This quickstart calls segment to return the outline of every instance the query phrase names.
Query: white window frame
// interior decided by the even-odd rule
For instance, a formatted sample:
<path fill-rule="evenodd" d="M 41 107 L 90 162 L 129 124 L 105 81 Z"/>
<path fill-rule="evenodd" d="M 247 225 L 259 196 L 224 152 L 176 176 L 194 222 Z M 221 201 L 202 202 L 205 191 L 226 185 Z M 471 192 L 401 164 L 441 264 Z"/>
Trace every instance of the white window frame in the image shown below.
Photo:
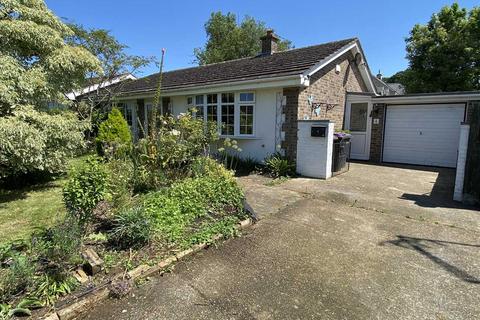
<path fill-rule="evenodd" d="M 220 124 L 220 136 L 229 137 L 233 137 L 237 136 L 238 131 L 237 130 L 237 121 L 238 117 L 237 116 L 237 96 L 235 92 L 224 92 L 218 94 L 218 99 L 217 97 L 218 104 L 217 111 L 219 115 L 217 118 L 219 120 Z M 225 106 L 233 106 L 233 134 L 222 134 L 223 123 L 222 122 L 222 107 Z M 223 94 L 233 94 L 233 102 L 229 102 L 223 103 L 221 100 Z"/>
<path fill-rule="evenodd" d="M 235 100 L 237 101 L 236 106 L 236 119 L 235 123 L 236 131 L 236 135 L 240 137 L 253 137 L 255 136 L 256 118 L 256 93 L 252 91 L 243 91 L 238 93 L 238 98 Z M 250 134 L 241 134 L 240 131 L 240 122 L 241 124 L 240 110 L 241 106 L 252 106 L 252 133 Z M 244 93 L 253 94 L 253 100 L 249 101 L 240 101 L 240 95 Z"/>
<path fill-rule="evenodd" d="M 218 133 L 220 137 L 224 138 L 229 137 L 233 138 L 250 137 L 255 137 L 256 131 L 256 91 L 226 91 L 224 92 L 203 94 L 188 96 L 186 97 L 187 101 L 187 110 L 191 110 L 190 108 L 203 108 L 203 119 L 206 123 L 208 119 L 208 106 L 216 106 L 217 123 Z M 234 104 L 234 131 L 233 135 L 228 135 L 222 134 L 222 94 L 227 94 L 232 92 L 234 95 L 234 102 L 225 104 Z M 251 106 L 253 107 L 253 114 L 252 134 L 240 134 L 240 107 L 244 105 Z M 244 93 L 253 94 L 253 100 L 249 101 L 240 101 L 240 95 Z M 216 95 L 217 100 L 216 103 L 208 103 L 207 97 L 210 95 Z M 203 104 L 196 104 L 196 96 L 203 96 Z M 192 115 L 196 118 L 196 112 Z M 191 97 L 191 103 L 188 101 Z"/>
<path fill-rule="evenodd" d="M 125 101 L 127 102 L 115 102 L 113 103 L 113 107 L 115 107 L 121 111 L 123 117 L 127 123 L 132 134 L 135 138 L 137 135 L 137 127 L 136 118 L 137 120 L 136 104 L 131 102 Z M 126 116 L 128 111 L 130 111 L 131 115 L 131 119 L 132 125 L 128 124 L 128 120 Z"/>
<path fill-rule="evenodd" d="M 194 108 L 198 110 L 202 109 L 203 113 L 202 120 L 205 122 L 207 118 L 206 113 L 207 108 L 206 107 L 206 95 L 202 94 L 198 94 L 200 95 L 189 96 L 187 98 L 187 111 L 192 113 L 193 118 L 198 118 L 197 116 L 197 112 L 192 112 L 192 110 Z M 203 102 L 201 103 L 197 103 L 196 99 L 198 96 L 202 96 L 203 98 Z M 188 101 L 191 98 L 191 102 Z"/>

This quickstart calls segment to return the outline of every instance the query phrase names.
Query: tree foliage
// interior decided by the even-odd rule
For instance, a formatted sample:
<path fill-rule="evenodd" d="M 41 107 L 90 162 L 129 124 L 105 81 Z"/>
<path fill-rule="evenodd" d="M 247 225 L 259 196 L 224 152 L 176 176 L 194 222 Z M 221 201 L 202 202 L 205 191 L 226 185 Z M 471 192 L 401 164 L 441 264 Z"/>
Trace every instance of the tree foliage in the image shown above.
<path fill-rule="evenodd" d="M 406 41 L 407 58 L 409 62 L 409 68 L 389 79 L 390 83 L 397 80 L 406 86 L 407 92 L 438 92 L 470 90 L 480 90 L 480 6 L 468 11 L 455 3 L 450 6 L 443 7 L 439 13 L 434 14 L 426 25 L 415 24 Z"/>
<path fill-rule="evenodd" d="M 0 114 L 9 114 L 16 105 L 34 105 L 38 107 L 45 105 L 48 101 L 57 101 L 63 98 L 64 94 L 78 87 L 84 80 L 88 72 L 101 73 L 101 67 L 98 60 L 83 47 L 68 44 L 63 40 L 72 34 L 71 29 L 57 18 L 46 6 L 43 0 L 32 0 L 28 1 L 14 0 L 0 0 Z"/>
<path fill-rule="evenodd" d="M 261 52 L 260 37 L 265 35 L 267 28 L 264 22 L 256 20 L 252 17 L 246 16 L 240 24 L 237 24 L 237 19 L 235 14 L 231 13 L 223 14 L 220 12 L 215 12 L 211 14 L 210 18 L 205 24 L 205 29 L 207 36 L 207 42 L 203 48 L 198 48 L 194 49 L 195 60 L 198 64 L 203 65 L 254 56 Z M 287 40 L 281 40 L 278 45 L 279 51 L 283 51 L 292 47 L 291 41 Z"/>
<path fill-rule="evenodd" d="M 113 86 L 106 86 L 117 77 L 127 74 L 135 74 L 142 68 L 154 62 L 156 58 L 136 55 L 131 55 L 127 53 L 128 46 L 119 42 L 108 30 L 103 29 L 87 28 L 81 25 L 73 23 L 67 24 L 73 32 L 66 37 L 66 42 L 73 46 L 79 46 L 84 48 L 93 54 L 100 62 L 103 72 L 92 72 L 85 78 L 83 84 L 77 88 L 84 88 L 94 84 L 98 84 L 97 89 L 93 92 L 86 95 L 81 90 L 74 92 L 77 96 L 84 95 L 80 98 L 86 103 L 82 104 L 77 103 L 73 106 L 82 118 L 90 118 L 94 109 L 101 107 L 108 107 L 112 99 L 122 88 L 125 81 Z"/>
<path fill-rule="evenodd" d="M 75 114 L 69 112 L 53 115 L 37 110 L 31 106 L 19 106 L 9 115 L 0 118 L 0 179 L 11 178 L 33 173 L 58 173 L 64 171 L 68 158 L 74 155 L 76 151 L 85 146 L 83 132 L 89 127 L 86 123 L 79 121 Z"/>

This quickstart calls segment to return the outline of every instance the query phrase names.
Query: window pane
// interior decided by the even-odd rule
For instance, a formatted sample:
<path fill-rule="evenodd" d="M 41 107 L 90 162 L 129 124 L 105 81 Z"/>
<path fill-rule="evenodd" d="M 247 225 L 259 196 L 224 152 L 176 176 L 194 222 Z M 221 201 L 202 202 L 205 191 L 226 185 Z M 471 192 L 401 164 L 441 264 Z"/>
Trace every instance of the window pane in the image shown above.
<path fill-rule="evenodd" d="M 216 123 L 218 118 L 217 113 L 217 106 L 207 106 L 207 121 L 212 121 Z"/>
<path fill-rule="evenodd" d="M 253 106 L 251 105 L 244 105 L 240 106 L 240 134 L 253 134 Z"/>
<path fill-rule="evenodd" d="M 167 98 L 162 98 L 163 115 L 171 115 L 172 113 L 172 109 L 170 99 L 169 97 L 165 97 Z"/>
<path fill-rule="evenodd" d="M 364 132 L 366 131 L 367 123 L 367 119 L 368 103 L 353 103 L 351 104 L 350 127 L 350 131 L 355 131 Z"/>
<path fill-rule="evenodd" d="M 133 122 L 133 116 L 131 108 L 130 108 L 124 103 L 118 103 L 117 102 L 116 107 L 122 114 L 129 126 L 132 126 Z"/>
<path fill-rule="evenodd" d="M 198 104 L 203 104 L 204 102 L 204 96 L 202 95 L 197 95 L 195 98 L 195 104 L 200 105 Z"/>
<path fill-rule="evenodd" d="M 234 103 L 234 93 L 222 93 L 222 103 Z"/>
<path fill-rule="evenodd" d="M 207 96 L 207 103 L 210 104 L 216 104 L 217 102 L 217 94 L 210 94 L 208 95 Z M 202 104 L 203 102 L 203 97 L 202 99 Z"/>
<path fill-rule="evenodd" d="M 254 100 L 254 93 L 240 93 L 240 101 L 243 102 L 253 102 Z"/>
<path fill-rule="evenodd" d="M 222 105 L 222 135 L 234 135 L 234 105 Z"/>
<path fill-rule="evenodd" d="M 187 105 L 192 105 L 193 103 L 193 98 L 191 97 L 187 97 Z"/>
<path fill-rule="evenodd" d="M 197 106 L 196 109 L 197 110 L 196 113 L 196 118 L 201 119 L 199 120 L 204 120 L 204 110 L 203 106 Z"/>

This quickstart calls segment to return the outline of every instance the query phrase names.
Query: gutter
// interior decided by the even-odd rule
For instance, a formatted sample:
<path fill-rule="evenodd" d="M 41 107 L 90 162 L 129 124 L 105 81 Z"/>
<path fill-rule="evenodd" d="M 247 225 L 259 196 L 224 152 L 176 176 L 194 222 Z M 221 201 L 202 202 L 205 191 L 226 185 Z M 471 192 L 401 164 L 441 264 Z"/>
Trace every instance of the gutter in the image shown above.
<path fill-rule="evenodd" d="M 303 87 L 308 87 L 310 84 L 309 77 L 302 74 L 297 74 L 293 75 L 271 78 L 264 78 L 216 83 L 207 85 L 194 85 L 171 89 L 162 89 L 163 95 L 168 96 L 190 95 L 200 93 L 204 94 L 214 92 L 218 92 L 218 88 L 225 88 L 225 90 L 241 90 L 263 88 L 286 87 L 294 87 L 298 86 Z M 123 100 L 135 97 L 154 97 L 156 89 L 148 89 L 146 90 L 131 91 L 119 94 L 115 99 Z"/>
<path fill-rule="evenodd" d="M 408 102 L 418 103 L 435 102 L 466 102 L 474 100 L 480 100 L 480 92 L 459 92 L 457 93 L 433 94 L 405 95 L 391 96 L 382 96 L 372 97 L 372 102 L 380 103 L 393 104 L 400 104 Z"/>

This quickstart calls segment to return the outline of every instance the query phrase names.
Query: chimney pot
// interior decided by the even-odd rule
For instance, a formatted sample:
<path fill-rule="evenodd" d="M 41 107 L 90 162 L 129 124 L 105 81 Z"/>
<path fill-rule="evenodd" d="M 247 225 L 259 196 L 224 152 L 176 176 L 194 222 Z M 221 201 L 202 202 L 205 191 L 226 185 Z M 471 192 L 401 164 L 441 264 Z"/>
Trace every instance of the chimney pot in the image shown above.
<path fill-rule="evenodd" d="M 261 37 L 261 55 L 270 55 L 278 51 L 278 44 L 279 38 L 275 35 L 273 30 L 269 28 L 266 32 L 266 35 Z"/>

